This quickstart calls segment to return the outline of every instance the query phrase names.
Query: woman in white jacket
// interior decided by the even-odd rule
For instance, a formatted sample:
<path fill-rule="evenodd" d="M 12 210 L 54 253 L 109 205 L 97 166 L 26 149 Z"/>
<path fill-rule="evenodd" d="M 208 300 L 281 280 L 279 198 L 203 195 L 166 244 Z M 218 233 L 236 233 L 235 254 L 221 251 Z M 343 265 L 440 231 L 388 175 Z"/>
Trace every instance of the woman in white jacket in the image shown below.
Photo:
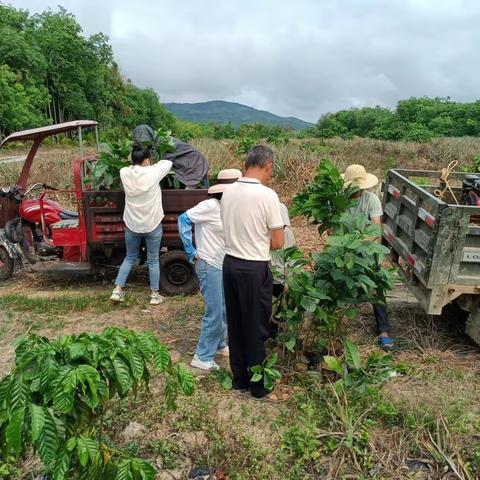
<path fill-rule="evenodd" d="M 125 194 L 125 208 L 123 218 L 126 226 L 125 239 L 127 254 L 119 270 L 115 283 L 115 288 L 110 298 L 113 302 L 123 302 L 125 297 L 124 287 L 132 267 L 136 263 L 140 250 L 141 241 L 145 240 L 147 252 L 147 263 L 149 271 L 151 294 L 150 305 L 159 305 L 164 299 L 159 293 L 160 268 L 159 263 L 159 253 L 163 230 L 161 223 L 164 215 L 160 182 L 172 167 L 172 161 L 162 160 L 155 164 L 151 165 L 150 160 L 150 150 L 138 144 L 134 144 L 131 155 L 132 165 L 121 169 L 120 175 Z"/>

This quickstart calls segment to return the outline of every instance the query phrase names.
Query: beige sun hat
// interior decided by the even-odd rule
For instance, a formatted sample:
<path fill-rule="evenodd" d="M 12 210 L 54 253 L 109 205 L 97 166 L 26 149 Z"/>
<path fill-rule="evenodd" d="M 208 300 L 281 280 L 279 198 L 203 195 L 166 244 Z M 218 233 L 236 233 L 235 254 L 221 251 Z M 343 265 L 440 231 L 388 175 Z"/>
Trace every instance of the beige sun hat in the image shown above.
<path fill-rule="evenodd" d="M 242 172 L 237 169 L 224 169 L 219 172 L 217 178 L 217 183 L 208 189 L 208 194 L 223 193 L 228 186 L 236 182 L 240 178 L 242 177 Z"/>
<path fill-rule="evenodd" d="M 356 186 L 361 190 L 365 190 L 373 187 L 377 185 L 379 181 L 378 177 L 373 174 L 367 172 L 364 166 L 359 164 L 353 164 L 348 166 L 343 175 L 345 186 L 350 185 Z"/>

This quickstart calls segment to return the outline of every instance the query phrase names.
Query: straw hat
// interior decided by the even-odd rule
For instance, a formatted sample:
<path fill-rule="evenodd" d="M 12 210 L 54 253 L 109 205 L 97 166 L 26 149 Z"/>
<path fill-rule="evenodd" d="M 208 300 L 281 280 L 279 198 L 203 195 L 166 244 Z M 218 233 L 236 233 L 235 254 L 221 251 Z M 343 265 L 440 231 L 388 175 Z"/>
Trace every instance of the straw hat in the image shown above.
<path fill-rule="evenodd" d="M 223 193 L 228 186 L 236 182 L 240 178 L 242 177 L 242 172 L 237 169 L 227 169 L 221 170 L 218 174 L 216 184 L 208 189 L 208 194 Z"/>
<path fill-rule="evenodd" d="M 368 173 L 363 165 L 353 164 L 348 166 L 343 175 L 345 186 L 352 185 L 357 187 L 361 190 L 365 190 L 373 187 L 377 185 L 379 181 L 378 177 L 372 174 Z"/>

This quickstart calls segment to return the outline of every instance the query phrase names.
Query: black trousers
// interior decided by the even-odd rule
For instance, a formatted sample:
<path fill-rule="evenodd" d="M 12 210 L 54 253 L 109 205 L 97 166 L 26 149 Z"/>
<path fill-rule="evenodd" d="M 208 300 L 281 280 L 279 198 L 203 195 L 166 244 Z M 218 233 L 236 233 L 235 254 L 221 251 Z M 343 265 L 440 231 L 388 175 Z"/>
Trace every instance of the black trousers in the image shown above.
<path fill-rule="evenodd" d="M 224 260 L 223 269 L 224 289 L 229 340 L 230 364 L 233 376 L 233 389 L 250 389 L 252 396 L 260 398 L 268 394 L 263 385 L 263 379 L 258 382 L 251 382 L 251 376 L 250 367 L 261 364 L 266 356 L 264 343 L 269 337 L 269 322 L 272 311 L 272 276 L 268 262 L 243 260 L 227 255 Z"/>

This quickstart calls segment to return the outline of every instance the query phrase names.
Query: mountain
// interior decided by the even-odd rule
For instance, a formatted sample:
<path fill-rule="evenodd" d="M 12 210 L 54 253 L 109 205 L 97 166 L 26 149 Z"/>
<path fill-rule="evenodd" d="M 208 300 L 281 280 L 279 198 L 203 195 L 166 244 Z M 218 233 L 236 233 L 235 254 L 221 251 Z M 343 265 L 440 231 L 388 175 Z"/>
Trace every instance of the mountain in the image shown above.
<path fill-rule="evenodd" d="M 261 123 L 271 125 L 278 125 L 296 130 L 308 128 L 314 125 L 294 117 L 281 117 L 266 111 L 258 110 L 248 106 L 237 103 L 224 101 L 208 101 L 210 102 L 190 103 L 166 103 L 164 107 L 180 119 L 194 122 L 205 123 L 211 122 L 218 123 L 226 123 L 230 122 L 237 127 L 243 123 Z"/>

